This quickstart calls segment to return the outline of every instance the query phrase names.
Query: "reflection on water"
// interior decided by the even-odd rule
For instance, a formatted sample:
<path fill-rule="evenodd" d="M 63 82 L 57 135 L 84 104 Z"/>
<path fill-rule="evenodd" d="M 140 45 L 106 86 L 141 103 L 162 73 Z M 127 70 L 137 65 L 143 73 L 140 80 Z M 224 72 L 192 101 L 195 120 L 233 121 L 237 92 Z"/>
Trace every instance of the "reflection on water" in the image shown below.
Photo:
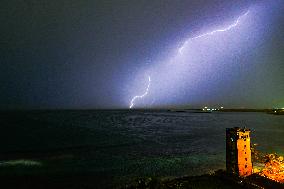
<path fill-rule="evenodd" d="M 28 167 L 33 166 L 41 166 L 42 164 L 42 163 L 38 161 L 32 160 L 18 159 L 20 160 L 14 160 L 4 161 L 0 162 L 0 167 L 17 166 L 24 166 Z"/>

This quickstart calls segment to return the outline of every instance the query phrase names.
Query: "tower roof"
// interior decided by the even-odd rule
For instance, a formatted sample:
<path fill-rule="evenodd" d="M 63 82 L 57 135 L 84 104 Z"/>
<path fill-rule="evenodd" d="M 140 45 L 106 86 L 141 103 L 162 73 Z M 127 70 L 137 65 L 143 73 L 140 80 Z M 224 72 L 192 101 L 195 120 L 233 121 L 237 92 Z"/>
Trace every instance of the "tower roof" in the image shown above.
<path fill-rule="evenodd" d="M 250 129 L 249 129 L 245 127 L 241 128 L 239 127 L 236 127 L 232 128 L 226 128 L 226 131 L 235 132 L 250 132 Z"/>

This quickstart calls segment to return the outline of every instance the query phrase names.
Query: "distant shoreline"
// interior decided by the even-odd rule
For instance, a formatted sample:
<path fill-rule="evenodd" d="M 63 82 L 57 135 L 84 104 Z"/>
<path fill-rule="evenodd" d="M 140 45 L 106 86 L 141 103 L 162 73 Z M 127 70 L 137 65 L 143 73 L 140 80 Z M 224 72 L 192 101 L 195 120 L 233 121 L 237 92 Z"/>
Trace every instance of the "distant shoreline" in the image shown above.
<path fill-rule="evenodd" d="M 166 111 L 170 110 L 177 111 L 181 110 L 188 111 L 202 111 L 202 109 L 200 108 L 189 109 L 187 108 L 152 108 L 146 109 L 148 108 L 127 109 L 43 109 L 37 108 L 39 109 L 0 109 L 0 112 L 5 112 L 24 111 L 146 111 L 144 110 L 151 111 Z M 216 110 L 214 111 L 225 112 L 270 112 L 275 110 L 273 109 L 261 109 L 247 108 L 249 109 L 241 108 L 232 108 L 228 109 L 222 109 Z"/>

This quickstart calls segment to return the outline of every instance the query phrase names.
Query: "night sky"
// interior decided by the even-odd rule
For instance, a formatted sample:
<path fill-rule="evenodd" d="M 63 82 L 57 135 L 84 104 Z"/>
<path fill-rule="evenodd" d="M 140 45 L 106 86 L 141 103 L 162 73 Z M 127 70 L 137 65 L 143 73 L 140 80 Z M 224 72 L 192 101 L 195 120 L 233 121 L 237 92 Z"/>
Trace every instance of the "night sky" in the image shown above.
<path fill-rule="evenodd" d="M 89 1 L 67 0 L 54 1 L 33 0 L 21 1 L 5 0 L 1 2 L 0 15 L 1 22 L 0 43 L 0 109 L 104 108 L 129 108 L 132 97 L 141 96 L 134 100 L 133 108 L 187 107 L 192 108 L 207 106 L 221 106 L 233 108 L 261 108 L 284 107 L 284 0 L 247 1 L 237 0 L 114 0 Z"/>

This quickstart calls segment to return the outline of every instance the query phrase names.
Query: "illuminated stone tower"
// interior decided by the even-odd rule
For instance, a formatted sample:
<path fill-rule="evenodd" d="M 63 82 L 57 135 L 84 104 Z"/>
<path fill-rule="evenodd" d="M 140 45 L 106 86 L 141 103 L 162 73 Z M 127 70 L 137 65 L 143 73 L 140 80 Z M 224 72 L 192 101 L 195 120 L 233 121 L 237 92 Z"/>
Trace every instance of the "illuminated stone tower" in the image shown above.
<path fill-rule="evenodd" d="M 252 174 L 251 150 L 250 145 L 250 130 L 245 128 L 241 129 L 241 128 L 236 127 L 234 128 L 227 128 L 226 131 L 226 166 L 227 172 L 241 176 L 248 176 Z"/>

